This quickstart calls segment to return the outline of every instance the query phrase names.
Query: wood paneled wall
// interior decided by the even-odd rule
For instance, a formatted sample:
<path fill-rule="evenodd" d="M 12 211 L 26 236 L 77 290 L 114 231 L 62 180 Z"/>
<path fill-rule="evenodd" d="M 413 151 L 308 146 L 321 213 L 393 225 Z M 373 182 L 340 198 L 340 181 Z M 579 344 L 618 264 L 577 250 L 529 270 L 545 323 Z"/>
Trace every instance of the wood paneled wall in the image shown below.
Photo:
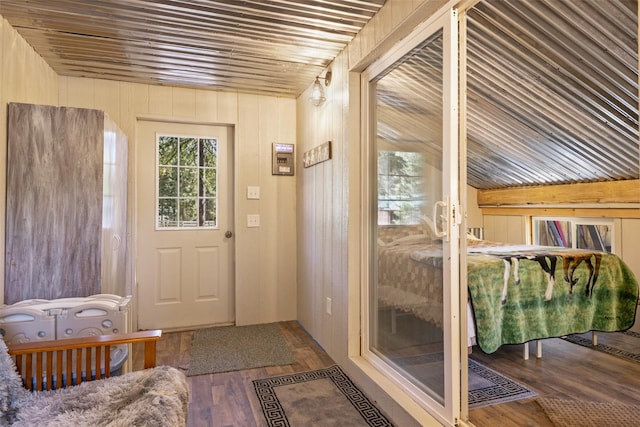
<path fill-rule="evenodd" d="M 331 85 L 326 89 L 327 102 L 318 108 L 309 104 L 310 88 L 297 99 L 297 113 L 299 154 L 327 141 L 332 141 L 332 159 L 305 169 L 298 160 L 297 218 L 298 224 L 298 319 L 303 326 L 338 363 L 393 417 L 395 424 L 404 426 L 435 425 L 434 419 L 412 401 L 405 399 L 403 407 L 389 396 L 390 390 L 384 390 L 366 373 L 355 366 L 350 356 L 359 353 L 359 297 L 360 291 L 359 270 L 362 257 L 367 255 L 359 244 L 360 200 L 360 116 L 358 111 L 360 79 L 357 73 L 384 51 L 409 33 L 417 23 L 425 19 L 448 2 L 442 0 L 388 0 L 382 9 L 363 29 L 329 67 L 333 73 Z M 331 299 L 331 314 L 328 313 L 327 299 Z M 395 393 L 397 399 L 402 399 L 399 393 Z"/>
<path fill-rule="evenodd" d="M 296 157 L 302 152 L 296 143 L 296 103 L 295 99 L 241 93 L 159 86 L 83 78 L 59 77 L 59 101 L 61 105 L 101 109 L 107 112 L 129 137 L 129 224 L 136 225 L 135 206 L 136 123 L 139 118 L 188 123 L 200 123 L 232 126 L 234 131 L 235 183 L 235 212 L 236 278 L 236 323 L 240 325 L 290 320 L 296 319 L 297 278 L 296 225 L 296 177 L 271 176 L 271 143 L 276 142 L 296 144 Z M 260 228 L 246 228 L 246 214 L 261 214 Z M 260 186 L 261 200 L 246 200 L 247 186 Z M 135 295 L 134 275 L 131 254 L 128 267 L 128 292 Z M 128 248 L 135 248 L 135 227 L 131 227 L 127 242 Z"/>
<path fill-rule="evenodd" d="M 271 175 L 271 142 L 296 143 L 296 103 L 294 99 L 238 93 L 144 85 L 95 79 L 74 78 L 58 76 L 3 18 L 0 36 L 0 140 L 6 140 L 6 102 L 17 102 L 90 108 L 105 111 L 129 137 L 129 146 L 128 224 L 135 225 L 135 146 L 136 120 L 140 117 L 173 121 L 227 124 L 234 127 L 236 166 L 236 273 L 237 323 L 246 324 L 290 320 L 296 318 L 296 205 L 296 177 L 275 177 Z M 127 257 L 127 293 L 135 293 L 133 255 Z M 249 231 L 246 227 L 247 213 L 260 213 L 262 227 Z M 261 187 L 261 201 L 247 201 L 245 188 L 249 185 Z M 5 200 L 5 173 L 0 173 L 0 200 Z M 126 241 L 128 247 L 134 248 L 135 230 L 131 226 Z M 6 145 L 0 143 L 0 164 L 6 165 Z M 0 223 L 6 222 L 4 204 L 0 212 Z M 0 227 L 0 240 L 4 252 L 4 227 Z M 4 278 L 4 263 L 0 263 L 0 277 Z M 3 281 L 0 297 L 5 293 Z"/>

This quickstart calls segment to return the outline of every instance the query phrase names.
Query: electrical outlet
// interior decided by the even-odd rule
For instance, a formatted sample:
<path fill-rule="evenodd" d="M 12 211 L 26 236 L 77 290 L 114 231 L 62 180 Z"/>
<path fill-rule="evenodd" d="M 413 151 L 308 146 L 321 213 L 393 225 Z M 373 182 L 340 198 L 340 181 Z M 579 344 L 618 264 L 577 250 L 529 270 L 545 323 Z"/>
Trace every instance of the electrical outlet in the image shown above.
<path fill-rule="evenodd" d="M 327 314 L 331 315 L 332 313 L 332 299 L 328 297 L 326 299 L 326 310 Z"/>
<path fill-rule="evenodd" d="M 247 216 L 247 227 L 251 228 L 254 227 L 259 227 L 260 225 L 260 215 L 258 214 L 250 214 L 248 215 Z"/>

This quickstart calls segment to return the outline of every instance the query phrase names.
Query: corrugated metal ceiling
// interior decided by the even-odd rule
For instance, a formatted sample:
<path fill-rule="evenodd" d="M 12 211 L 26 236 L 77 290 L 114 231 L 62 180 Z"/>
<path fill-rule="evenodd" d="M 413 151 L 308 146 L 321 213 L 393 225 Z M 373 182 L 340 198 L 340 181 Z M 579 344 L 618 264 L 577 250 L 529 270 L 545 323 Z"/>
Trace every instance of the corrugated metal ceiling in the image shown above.
<path fill-rule="evenodd" d="M 469 183 L 478 188 L 496 188 L 519 185 L 637 179 L 640 170 L 638 120 L 638 4 L 636 0 L 585 1 L 581 0 L 515 1 L 484 1 L 469 12 L 468 33 L 468 135 Z"/>
<path fill-rule="evenodd" d="M 539 184 L 635 179 L 639 178 L 638 111 L 637 0 L 490 0 L 479 3 L 468 13 L 468 184 L 480 189 Z M 159 0 L 0 0 L 0 12 L 59 74 L 168 85 L 205 87 L 298 97 L 383 5 L 385 0 L 296 0 L 247 1 Z M 401 84 L 406 88 L 387 105 L 388 120 L 380 128 L 390 140 L 408 130 L 412 144 L 429 142 L 423 127 L 433 121 L 434 111 L 416 109 L 415 88 L 428 82 L 424 68 L 407 72 Z M 432 51 L 424 58 L 423 65 L 436 59 Z M 438 93 L 432 86 L 425 93 Z"/>
<path fill-rule="evenodd" d="M 585 0 L 486 0 L 468 11 L 467 50 L 467 135 L 468 183 L 479 190 L 532 185 L 638 179 L 640 166 L 638 119 L 638 35 L 637 0 Z M 441 140 L 442 49 L 441 38 L 432 43 L 416 48 L 378 84 L 378 135 L 380 144 L 393 144 L 399 150 L 419 150 L 439 156 Z"/>
<path fill-rule="evenodd" d="M 301 94 L 382 6 L 386 0 L 253 0 L 246 1 L 168 0 L 0 0 L 0 12 L 58 74 L 145 83 L 229 89 L 295 97 Z"/>

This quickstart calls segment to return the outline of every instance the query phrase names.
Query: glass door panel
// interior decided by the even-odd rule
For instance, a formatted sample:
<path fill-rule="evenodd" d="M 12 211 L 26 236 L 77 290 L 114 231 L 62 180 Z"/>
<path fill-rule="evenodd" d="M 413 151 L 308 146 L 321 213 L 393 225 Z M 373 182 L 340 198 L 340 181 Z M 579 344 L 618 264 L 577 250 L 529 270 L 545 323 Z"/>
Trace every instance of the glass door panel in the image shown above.
<path fill-rule="evenodd" d="M 369 144 L 370 197 L 369 230 L 371 253 L 369 271 L 368 305 L 365 310 L 368 330 L 364 351 L 390 376 L 446 424 L 453 424 L 460 411 L 459 332 L 458 232 L 455 211 L 457 196 L 457 139 L 456 88 L 457 64 L 457 45 L 455 12 L 451 12 L 416 38 L 412 45 L 380 65 L 375 66 L 368 81 L 367 98 L 370 107 Z"/>
<path fill-rule="evenodd" d="M 416 386 L 440 402 L 444 403 L 444 364 L 442 239 L 435 234 L 444 227 L 435 209 L 437 202 L 443 200 L 442 183 L 442 149 L 443 33 L 441 29 L 426 41 L 412 51 L 381 76 L 376 83 L 376 101 L 377 137 L 375 142 L 377 157 L 377 243 L 378 274 L 373 295 L 371 312 L 375 321 L 370 330 L 371 350 L 399 371 Z"/>

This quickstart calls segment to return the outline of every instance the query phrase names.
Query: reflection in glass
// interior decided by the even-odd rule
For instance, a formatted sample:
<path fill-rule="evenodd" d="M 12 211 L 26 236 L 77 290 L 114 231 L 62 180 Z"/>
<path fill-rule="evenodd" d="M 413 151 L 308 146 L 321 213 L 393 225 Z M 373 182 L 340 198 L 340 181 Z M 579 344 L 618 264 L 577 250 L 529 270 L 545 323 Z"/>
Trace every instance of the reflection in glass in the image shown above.
<path fill-rule="evenodd" d="M 534 223 L 535 233 L 534 243 L 544 246 L 555 246 L 572 248 L 572 238 L 571 223 L 567 221 L 555 220 L 539 220 Z"/>
<path fill-rule="evenodd" d="M 442 240 L 435 237 L 433 211 L 435 203 L 442 199 L 442 159 L 443 83 L 442 32 L 440 31 L 391 67 L 375 82 L 377 135 L 375 146 L 377 158 L 377 210 L 371 214 L 376 218 L 373 240 L 376 270 L 373 275 L 370 305 L 370 349 L 411 382 L 440 402 L 444 403 L 444 364 Z"/>
<path fill-rule="evenodd" d="M 613 240 L 613 224 L 592 223 L 584 219 L 533 219 L 534 237 L 533 243 L 544 246 L 557 246 L 571 248 L 587 249 L 605 252 L 612 252 Z"/>
<path fill-rule="evenodd" d="M 609 225 L 583 224 L 578 224 L 576 227 L 576 233 L 577 247 L 583 249 L 592 249 L 603 252 L 612 252 L 611 235 L 611 231 Z"/>

